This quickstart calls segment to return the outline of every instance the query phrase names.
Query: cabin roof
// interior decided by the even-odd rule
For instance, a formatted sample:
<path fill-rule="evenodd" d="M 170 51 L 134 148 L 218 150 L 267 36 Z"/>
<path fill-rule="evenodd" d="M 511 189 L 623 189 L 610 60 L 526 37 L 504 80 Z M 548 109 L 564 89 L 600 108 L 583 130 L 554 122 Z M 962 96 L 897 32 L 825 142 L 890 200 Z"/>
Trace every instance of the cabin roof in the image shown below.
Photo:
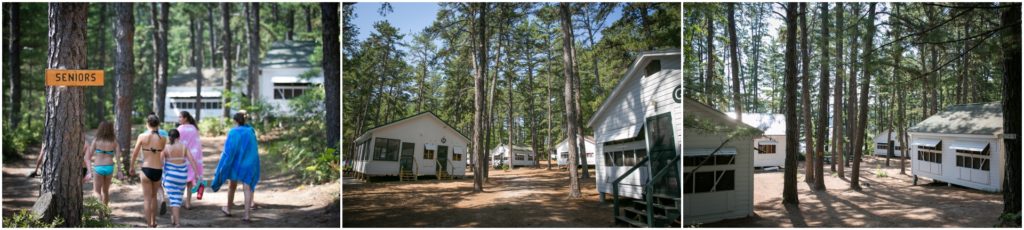
<path fill-rule="evenodd" d="M 686 109 L 684 111 L 684 116 L 688 117 L 693 116 L 700 116 L 704 118 L 712 121 L 716 121 L 724 124 L 733 125 L 739 128 L 744 126 L 747 128 L 755 128 L 745 123 L 734 120 L 736 119 L 729 118 L 729 116 L 722 112 L 687 96 L 684 96 L 684 105 Z M 709 116 L 711 117 L 704 117 Z"/>
<path fill-rule="evenodd" d="M 949 134 L 995 135 L 1003 133 L 1003 127 L 1002 106 L 998 101 L 991 103 L 977 103 L 956 105 L 950 106 L 909 128 L 907 132 L 926 133 Z"/>
<path fill-rule="evenodd" d="M 311 68 L 315 66 L 308 58 L 315 52 L 317 45 L 314 41 L 279 41 L 272 43 L 261 63 L 261 68 Z"/>
<path fill-rule="evenodd" d="M 591 143 L 595 143 L 595 138 L 592 136 L 585 136 L 584 138 L 587 142 Z M 560 146 L 563 142 L 564 144 L 567 140 L 567 138 L 563 139 L 561 140 L 563 141 L 558 142 Z"/>
<path fill-rule="evenodd" d="M 470 139 L 466 136 L 457 130 L 455 128 L 445 121 L 436 116 L 435 114 L 429 111 L 419 113 L 403 118 L 398 119 L 389 123 L 384 124 L 370 129 L 361 134 L 356 140 L 361 140 L 370 133 L 383 128 L 388 127 L 422 116 L 429 116 L 439 121 L 446 126 L 463 138 L 467 143 L 471 143 Z"/>
<path fill-rule="evenodd" d="M 178 70 L 176 74 L 167 79 L 167 86 L 172 87 L 192 87 L 196 86 L 196 69 L 192 67 L 183 67 Z M 213 86 L 220 87 L 224 85 L 225 77 L 225 71 L 221 68 L 204 68 L 202 71 L 203 79 L 202 86 Z M 236 68 L 233 74 L 233 84 L 237 86 L 242 85 L 244 86 L 248 77 L 247 69 L 243 67 L 244 68 Z"/>
<path fill-rule="evenodd" d="M 586 123 L 587 127 L 592 127 L 597 119 L 608 110 L 609 104 L 620 94 L 625 93 L 623 91 L 627 82 L 635 81 L 637 71 L 642 71 L 644 67 L 640 65 L 647 59 L 655 57 L 664 56 L 681 55 L 680 49 L 664 49 L 662 50 L 647 51 L 639 53 L 624 76 L 593 115 L 590 120 Z"/>
<path fill-rule="evenodd" d="M 786 123 L 785 114 L 752 113 L 742 113 L 742 122 L 757 129 L 762 130 L 763 135 L 785 135 Z M 729 117 L 735 120 L 735 112 L 724 112 Z"/>
<path fill-rule="evenodd" d="M 513 151 L 526 151 L 533 152 L 532 148 L 527 146 L 517 145 L 513 145 Z M 495 148 L 495 149 L 502 148 L 508 145 L 500 145 L 496 147 Z"/>

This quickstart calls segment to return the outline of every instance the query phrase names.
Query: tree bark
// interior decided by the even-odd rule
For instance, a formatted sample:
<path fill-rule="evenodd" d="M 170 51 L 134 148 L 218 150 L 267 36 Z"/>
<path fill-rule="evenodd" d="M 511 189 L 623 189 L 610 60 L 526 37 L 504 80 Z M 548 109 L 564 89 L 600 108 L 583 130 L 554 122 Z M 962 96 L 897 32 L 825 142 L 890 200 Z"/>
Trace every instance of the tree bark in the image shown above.
<path fill-rule="evenodd" d="M 1021 84 L 1021 30 L 1020 26 L 1011 26 L 1011 29 L 1004 30 L 1001 35 L 1004 49 L 1003 56 L 1003 98 L 1002 102 L 1004 131 L 1004 136 L 1015 135 L 1012 138 L 1008 137 L 1004 138 L 1006 159 L 1003 186 L 1003 216 L 1016 213 L 1016 218 L 1012 220 L 1004 220 L 1003 226 L 1021 226 L 1020 214 L 1022 209 L 1021 202 L 1021 181 L 1020 177 L 1021 161 L 1020 155 L 1021 143 L 1020 131 L 1021 123 L 1020 92 L 1017 87 Z M 1021 3 L 1008 3 L 1013 5 L 1002 13 L 1001 24 L 1007 26 L 1021 22 Z M 1005 223 L 1006 222 L 1015 222 L 1014 225 Z"/>
<path fill-rule="evenodd" d="M 714 46 L 713 42 L 714 34 L 714 26 L 711 12 L 706 12 L 707 34 L 706 33 L 707 59 L 706 74 L 704 88 L 705 104 L 714 107 L 714 100 L 710 94 L 713 92 L 712 86 L 714 81 Z"/>
<path fill-rule="evenodd" d="M 483 142 L 483 137 L 484 133 L 482 129 L 484 116 L 483 113 L 486 109 L 484 102 L 484 79 L 486 76 L 486 70 L 488 62 L 487 53 L 488 38 L 486 34 L 487 28 L 487 20 L 488 3 L 468 3 L 479 8 L 479 17 L 475 22 L 478 27 L 473 35 L 477 36 L 477 40 L 476 55 L 476 72 L 474 82 L 475 93 L 474 94 L 474 102 L 475 106 L 473 130 L 473 150 L 475 153 L 477 162 L 474 164 L 477 168 L 473 173 L 483 172 L 486 167 L 485 156 L 485 152 Z M 474 174 L 474 193 L 479 192 L 483 192 L 483 177 Z"/>
<path fill-rule="evenodd" d="M 152 23 L 154 27 L 153 33 L 154 53 L 156 63 L 156 74 L 153 84 L 153 98 L 152 111 L 159 116 L 165 116 L 166 93 L 168 76 L 168 51 L 167 47 L 168 43 L 167 38 L 169 18 L 168 20 L 170 4 L 166 3 L 151 3 Z M 126 144 L 122 145 L 122 153 L 129 154 L 127 141 Z M 115 23 L 114 28 L 118 27 Z M 126 154 L 125 159 L 128 159 Z M 130 133 L 125 134 L 130 135 Z"/>
<path fill-rule="evenodd" d="M 201 43 L 202 43 L 202 31 L 200 27 L 201 22 L 197 23 L 196 17 L 190 17 L 190 37 L 192 53 L 192 63 L 196 73 L 195 81 L 196 80 L 195 110 L 194 117 L 197 121 L 201 119 L 201 111 L 204 107 L 202 101 L 201 91 L 203 76 L 202 70 L 203 62 Z"/>
<path fill-rule="evenodd" d="M 65 219 L 62 227 L 76 227 L 81 225 L 82 203 L 83 199 L 81 182 L 84 151 L 82 120 L 83 110 L 83 87 L 46 86 L 46 109 L 42 152 L 48 160 L 44 162 L 40 196 L 33 207 L 33 212 L 46 222 L 59 218 Z M 87 54 L 86 43 L 88 3 L 49 3 L 48 15 L 49 46 L 47 60 L 47 69 L 81 69 L 85 67 Z M 131 18 L 130 3 L 126 6 L 118 4 L 118 21 Z M 128 8 L 126 15 L 120 8 Z"/>
<path fill-rule="evenodd" d="M 728 3 L 728 30 L 730 42 L 730 56 L 732 81 L 732 88 L 734 108 L 736 116 L 738 121 L 742 121 L 742 114 L 743 110 L 742 108 L 743 102 L 740 95 L 739 63 L 737 47 L 738 40 L 736 35 L 735 8 L 736 3 Z"/>
<path fill-rule="evenodd" d="M 325 79 L 324 83 L 325 91 L 326 117 L 327 132 L 326 133 L 328 142 L 327 147 L 337 149 L 340 142 L 341 133 L 340 120 L 340 65 L 340 25 L 338 6 L 338 2 L 333 3 L 321 3 L 322 20 L 323 30 L 323 57 L 322 66 Z M 293 17 L 293 11 L 289 9 L 289 18 Z"/>
<path fill-rule="evenodd" d="M 840 162 L 839 167 L 838 174 L 841 178 L 844 176 L 842 163 L 844 151 L 843 126 L 843 87 L 844 79 L 843 74 L 845 73 L 844 66 L 842 65 L 844 49 L 842 45 L 845 37 L 843 33 L 844 29 L 843 15 L 844 8 L 842 2 L 838 2 L 836 6 L 836 18 L 837 20 L 835 41 L 836 39 L 836 49 L 837 53 L 836 60 L 838 64 L 836 66 L 836 84 L 833 111 L 833 123 L 834 127 L 832 148 L 831 171 L 836 172 L 837 161 Z"/>
<path fill-rule="evenodd" d="M 842 161 L 844 167 L 848 167 L 851 159 L 849 157 L 854 151 L 855 145 L 853 140 L 855 130 L 857 130 L 857 125 L 856 121 L 857 115 L 857 84 L 856 80 L 857 76 L 857 71 L 858 39 L 860 35 L 859 30 L 860 26 L 854 23 L 853 35 L 849 42 L 851 42 L 850 61 L 847 65 L 850 67 L 847 91 L 848 89 L 848 96 L 846 105 L 847 109 L 846 120 L 846 132 L 845 136 L 846 150 L 844 153 L 850 155 L 843 155 L 844 161 Z M 854 15 L 859 14 L 861 7 L 858 3 L 850 3 L 854 5 L 852 13 Z M 845 178 L 843 174 L 843 170 L 840 170 L 840 178 Z"/>
<path fill-rule="evenodd" d="M 820 47 L 822 55 L 820 62 L 820 74 L 818 109 L 817 132 L 815 157 L 814 182 L 814 189 L 819 191 L 827 189 L 824 183 L 824 163 L 823 159 L 825 150 L 826 141 L 828 134 L 827 124 L 828 116 L 829 80 L 829 27 L 828 3 L 819 3 L 821 8 L 821 42 Z"/>
<path fill-rule="evenodd" d="M 798 116 L 796 110 L 796 99 L 797 95 L 796 88 L 797 82 L 796 78 L 797 72 L 797 49 L 796 45 L 797 27 L 797 3 L 787 3 L 786 10 L 786 29 L 785 62 L 785 116 L 787 121 L 796 121 Z M 783 198 L 783 204 L 798 204 L 797 184 L 797 167 L 798 147 L 798 137 L 799 133 L 797 123 L 795 122 L 786 122 L 786 145 L 791 147 L 786 149 Z"/>
<path fill-rule="evenodd" d="M 295 10 L 291 8 L 287 9 L 286 28 L 287 26 L 286 39 L 288 41 L 293 41 L 294 34 Z M 322 25 L 326 26 L 330 25 L 324 24 Z M 325 15 L 321 17 L 326 17 L 326 15 Z"/>
<path fill-rule="evenodd" d="M 250 103 L 255 103 L 260 100 L 259 93 L 259 79 L 261 74 L 259 57 L 260 53 L 259 18 L 260 10 L 259 3 L 247 3 L 247 9 L 248 13 L 247 24 L 249 33 L 248 48 L 249 57 L 248 66 L 248 95 L 251 101 Z"/>
<path fill-rule="evenodd" d="M 224 73 L 225 71 L 224 92 L 221 94 L 223 103 L 222 104 L 223 117 L 227 118 L 231 117 L 230 110 L 230 97 L 228 96 L 232 90 L 233 78 L 232 53 L 234 52 L 232 49 L 232 38 L 233 36 L 230 25 L 230 4 L 226 3 L 220 3 L 221 15 L 221 21 L 223 29 L 222 36 L 221 35 L 222 42 L 221 46 L 222 52 L 222 63 Z"/>
<path fill-rule="evenodd" d="M 5 60 L 7 61 L 5 70 L 8 74 L 7 82 L 10 92 L 10 101 L 8 101 L 10 108 L 8 115 L 8 125 L 12 130 L 16 129 L 22 116 L 21 107 L 22 96 L 21 75 L 21 55 L 22 47 L 20 39 L 21 35 L 21 30 L 20 3 L 6 3 L 4 6 L 5 13 L 4 24 L 6 35 Z"/>
<path fill-rule="evenodd" d="M 802 65 L 801 66 L 802 73 L 801 82 L 801 87 L 802 96 L 801 111 L 803 115 L 800 124 L 802 124 L 805 141 L 805 155 L 805 182 L 813 183 L 814 179 L 814 169 L 813 165 L 814 159 L 814 144 L 811 109 L 809 70 L 810 65 L 808 37 L 807 32 L 806 19 L 808 14 L 806 8 L 807 3 L 800 3 L 800 22 L 801 56 Z"/>
<path fill-rule="evenodd" d="M 208 66 L 212 67 L 216 66 L 216 54 L 217 48 L 215 27 L 214 23 L 213 8 L 216 6 L 212 3 L 210 3 L 205 5 L 207 10 L 207 26 L 209 34 L 210 49 L 209 58 L 210 61 Z"/>
<path fill-rule="evenodd" d="M 312 32 L 312 13 L 311 6 L 306 6 L 308 7 L 304 7 L 305 13 L 306 24 L 306 28 L 307 32 Z"/>
<path fill-rule="evenodd" d="M 861 188 L 859 184 L 860 166 L 865 138 L 866 124 L 867 126 L 868 91 L 870 87 L 871 78 L 870 73 L 873 54 L 865 49 L 863 61 L 864 63 L 863 73 L 864 83 L 861 88 L 860 97 L 859 121 L 857 133 L 855 136 L 856 140 L 852 170 L 851 189 L 859 191 Z M 875 7 L 877 3 L 870 3 L 867 22 L 871 24 L 867 25 L 868 32 L 864 39 L 865 47 L 872 47 L 873 39 L 875 31 L 874 22 Z"/>
<path fill-rule="evenodd" d="M 569 154 L 568 165 L 570 173 L 570 178 L 569 199 L 578 199 L 582 197 L 580 190 L 579 179 L 576 172 L 577 164 L 575 164 L 578 152 L 577 147 L 577 129 L 575 98 L 573 83 L 573 79 L 575 79 L 575 61 L 572 55 L 573 36 L 570 8 L 569 3 L 562 2 L 560 6 L 561 27 L 563 36 L 563 64 L 564 62 L 563 74 L 565 78 L 564 100 L 566 111 L 567 138 Z"/>

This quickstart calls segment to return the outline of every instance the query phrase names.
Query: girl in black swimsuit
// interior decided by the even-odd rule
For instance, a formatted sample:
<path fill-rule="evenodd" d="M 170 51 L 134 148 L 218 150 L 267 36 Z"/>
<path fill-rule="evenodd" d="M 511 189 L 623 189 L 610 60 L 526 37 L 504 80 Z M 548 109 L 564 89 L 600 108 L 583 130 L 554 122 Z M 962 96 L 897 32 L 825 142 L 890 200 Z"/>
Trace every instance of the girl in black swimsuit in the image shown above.
<path fill-rule="evenodd" d="M 134 174 L 135 164 L 141 151 L 143 156 L 142 171 L 143 175 L 139 177 L 142 182 L 144 197 L 144 216 L 149 227 L 156 227 L 157 194 L 159 191 L 161 175 L 162 175 L 163 161 L 160 154 L 166 144 L 166 140 L 158 134 L 158 130 L 160 123 L 160 118 L 151 113 L 147 118 L 147 126 L 150 132 L 139 135 L 134 149 L 132 153 L 131 165 L 129 173 Z"/>

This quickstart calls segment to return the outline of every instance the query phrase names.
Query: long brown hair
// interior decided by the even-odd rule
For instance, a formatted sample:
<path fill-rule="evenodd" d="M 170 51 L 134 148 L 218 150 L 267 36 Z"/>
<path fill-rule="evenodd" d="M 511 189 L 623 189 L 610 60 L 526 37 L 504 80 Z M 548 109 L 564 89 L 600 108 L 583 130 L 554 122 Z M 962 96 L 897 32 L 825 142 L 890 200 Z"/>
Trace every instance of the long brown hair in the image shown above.
<path fill-rule="evenodd" d="M 115 141 L 115 136 L 113 128 L 113 124 L 107 121 L 102 121 L 99 125 L 96 135 L 96 139 L 99 140 L 112 142 Z"/>

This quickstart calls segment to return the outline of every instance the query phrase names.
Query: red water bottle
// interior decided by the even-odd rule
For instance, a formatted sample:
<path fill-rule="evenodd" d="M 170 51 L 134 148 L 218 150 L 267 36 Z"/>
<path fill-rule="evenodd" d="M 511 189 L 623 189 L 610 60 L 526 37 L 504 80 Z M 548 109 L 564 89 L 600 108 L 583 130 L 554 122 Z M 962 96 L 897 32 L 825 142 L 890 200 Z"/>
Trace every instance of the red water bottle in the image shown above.
<path fill-rule="evenodd" d="M 204 189 L 205 186 L 203 185 L 206 183 L 200 183 L 198 187 L 197 199 L 200 200 L 202 200 Z"/>

